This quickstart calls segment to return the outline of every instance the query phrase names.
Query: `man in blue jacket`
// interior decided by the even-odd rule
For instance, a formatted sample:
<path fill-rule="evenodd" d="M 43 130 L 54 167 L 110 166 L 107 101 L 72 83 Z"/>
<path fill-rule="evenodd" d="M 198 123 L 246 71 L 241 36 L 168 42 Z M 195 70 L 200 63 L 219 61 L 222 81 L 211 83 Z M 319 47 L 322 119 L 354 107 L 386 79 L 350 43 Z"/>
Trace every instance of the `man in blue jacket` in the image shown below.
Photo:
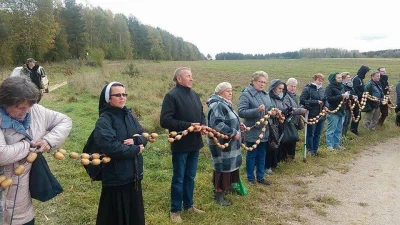
<path fill-rule="evenodd" d="M 181 67 L 176 70 L 173 79 L 176 83 L 176 87 L 166 94 L 162 104 L 162 108 L 160 118 L 161 127 L 168 129 L 171 133 L 173 131 L 180 132 L 186 130 L 188 127 L 193 126 L 197 127 L 194 131 L 182 136 L 182 138 L 171 143 L 173 170 L 173 174 L 171 186 L 171 203 L 170 218 L 172 222 L 177 223 L 182 222 L 181 216 L 182 204 L 184 209 L 190 212 L 201 213 L 205 212 L 194 207 L 193 195 L 194 187 L 194 179 L 196 175 L 199 151 L 203 146 L 201 127 L 200 125 L 205 125 L 205 116 L 203 112 L 203 107 L 198 94 L 192 90 L 193 79 L 191 70 L 186 67 Z"/>

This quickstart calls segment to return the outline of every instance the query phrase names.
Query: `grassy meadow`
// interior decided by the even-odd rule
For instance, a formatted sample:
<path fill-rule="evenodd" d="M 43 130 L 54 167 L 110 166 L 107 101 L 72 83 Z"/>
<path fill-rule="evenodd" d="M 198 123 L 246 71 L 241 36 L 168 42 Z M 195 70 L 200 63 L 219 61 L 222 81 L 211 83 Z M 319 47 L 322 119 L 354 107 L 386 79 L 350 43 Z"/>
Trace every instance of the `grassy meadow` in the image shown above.
<path fill-rule="evenodd" d="M 225 81 L 232 83 L 234 91 L 233 101 L 235 109 L 241 90 L 248 85 L 252 73 L 259 70 L 267 71 L 270 80 L 279 78 L 285 81 L 292 76 L 299 80 L 298 95 L 314 74 L 321 71 L 326 77 L 332 72 L 342 72 L 347 71 L 354 75 L 362 64 L 374 69 L 384 65 L 390 77 L 390 84 L 395 85 L 399 77 L 400 61 L 396 59 L 303 59 L 298 60 L 228 61 L 161 62 L 133 61 L 141 74 L 135 78 L 122 73 L 130 61 L 114 62 L 106 62 L 104 68 L 100 69 L 81 66 L 73 61 L 62 64 L 44 65 L 48 72 L 51 85 L 67 80 L 68 84 L 44 96 L 41 103 L 49 108 L 69 115 L 73 121 L 73 128 L 69 137 L 62 147 L 68 151 L 81 152 L 84 144 L 93 128 L 98 115 L 98 100 L 101 89 L 106 83 L 116 80 L 125 84 L 128 95 L 127 107 L 131 107 L 147 131 L 168 134 L 159 125 L 159 116 L 164 95 L 175 85 L 172 80 L 174 70 L 181 66 L 187 66 L 192 68 L 194 79 L 193 89 L 199 93 L 203 103 L 207 100 L 218 83 Z M 195 188 L 195 204 L 206 211 L 206 215 L 181 214 L 185 224 L 313 224 L 299 213 L 306 207 L 310 212 L 324 216 L 324 205 L 338 202 L 328 195 L 314 200 L 307 199 L 307 184 L 301 181 L 302 176 L 320 176 L 332 169 L 345 173 L 349 170 L 351 160 L 357 157 L 358 153 L 369 146 L 382 142 L 389 138 L 398 136 L 398 129 L 394 124 L 394 114 L 392 110 L 386 123 L 375 132 L 369 132 L 360 125 L 360 138 L 350 134 L 342 140 L 348 150 L 341 152 L 328 152 L 321 146 L 321 156 L 308 159 L 306 163 L 302 162 L 303 140 L 299 141 L 295 162 L 280 164 L 274 175 L 265 175 L 274 183 L 270 186 L 246 186 L 249 193 L 246 197 L 231 194 L 226 197 L 233 202 L 233 206 L 223 207 L 214 204 L 212 197 L 212 171 L 211 158 L 207 147 L 201 149 Z M 37 224 L 49 225 L 86 224 L 95 224 L 97 209 L 101 188 L 100 182 L 91 182 L 84 169 L 79 163 L 68 158 L 58 161 L 49 155 L 47 159 L 52 170 L 64 188 L 64 192 L 59 196 L 45 203 L 35 202 Z M 149 143 L 143 154 L 145 171 L 143 186 L 146 220 L 147 224 L 169 224 L 170 184 L 172 173 L 172 166 L 169 145 L 166 134 L 153 143 Z M 244 165 L 241 168 L 241 180 L 246 180 Z M 208 107 L 204 103 L 204 113 Z M 323 134 L 321 145 L 325 142 Z"/>

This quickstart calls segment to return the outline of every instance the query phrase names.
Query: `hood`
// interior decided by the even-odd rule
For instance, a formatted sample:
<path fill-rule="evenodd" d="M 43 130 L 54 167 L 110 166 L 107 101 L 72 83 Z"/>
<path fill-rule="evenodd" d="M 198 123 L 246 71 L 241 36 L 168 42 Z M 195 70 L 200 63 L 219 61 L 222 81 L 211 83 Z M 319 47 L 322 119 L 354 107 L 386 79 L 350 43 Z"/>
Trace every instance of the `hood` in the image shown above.
<path fill-rule="evenodd" d="M 287 92 L 287 87 L 285 83 L 279 79 L 274 79 L 272 80 L 271 81 L 269 87 L 269 92 L 270 94 L 274 94 L 273 90 L 278 86 L 281 84 L 285 84 L 284 85 L 283 93 L 286 94 Z"/>
<path fill-rule="evenodd" d="M 370 68 L 364 65 L 362 65 L 359 69 L 357 73 L 357 74 L 360 79 L 364 79 L 366 75 L 366 73 L 370 71 Z"/>
<path fill-rule="evenodd" d="M 332 84 L 337 84 L 336 79 L 335 78 L 337 74 L 340 74 L 338 72 L 334 72 L 330 74 L 328 78 L 329 83 Z"/>

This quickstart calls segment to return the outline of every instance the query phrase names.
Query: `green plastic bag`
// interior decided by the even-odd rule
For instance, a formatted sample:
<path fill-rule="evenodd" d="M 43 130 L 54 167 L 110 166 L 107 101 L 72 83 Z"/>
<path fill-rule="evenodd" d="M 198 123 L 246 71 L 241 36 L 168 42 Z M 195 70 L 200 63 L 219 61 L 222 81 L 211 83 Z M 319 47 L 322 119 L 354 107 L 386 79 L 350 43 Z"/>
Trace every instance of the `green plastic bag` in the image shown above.
<path fill-rule="evenodd" d="M 246 187 L 245 187 L 243 182 L 242 181 L 240 177 L 239 178 L 239 182 L 231 184 L 233 185 L 233 187 L 238 194 L 244 196 L 248 194 Z"/>

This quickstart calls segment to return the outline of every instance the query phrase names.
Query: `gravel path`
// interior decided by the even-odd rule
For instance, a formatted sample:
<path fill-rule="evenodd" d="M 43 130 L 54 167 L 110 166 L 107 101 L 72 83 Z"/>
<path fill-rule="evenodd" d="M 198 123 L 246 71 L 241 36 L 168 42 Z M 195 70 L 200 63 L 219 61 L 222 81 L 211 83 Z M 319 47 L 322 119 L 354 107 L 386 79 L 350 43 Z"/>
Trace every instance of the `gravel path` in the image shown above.
<path fill-rule="evenodd" d="M 383 224 L 387 225 L 391 224 L 395 225 L 400 224 L 400 138 L 395 139 L 391 139 L 386 142 L 370 148 L 360 153 L 360 157 L 354 161 L 351 166 L 350 171 L 344 174 L 336 171 L 330 171 L 321 177 L 307 177 L 304 181 L 308 183 L 307 187 L 310 199 L 314 199 L 319 196 L 329 196 L 336 200 L 340 201 L 340 205 L 328 204 L 324 204 L 322 210 L 328 214 L 324 215 L 318 214 L 315 211 L 306 207 L 302 210 L 301 215 L 310 224 L 340 224 L 363 225 L 370 224 L 376 225 Z"/>

